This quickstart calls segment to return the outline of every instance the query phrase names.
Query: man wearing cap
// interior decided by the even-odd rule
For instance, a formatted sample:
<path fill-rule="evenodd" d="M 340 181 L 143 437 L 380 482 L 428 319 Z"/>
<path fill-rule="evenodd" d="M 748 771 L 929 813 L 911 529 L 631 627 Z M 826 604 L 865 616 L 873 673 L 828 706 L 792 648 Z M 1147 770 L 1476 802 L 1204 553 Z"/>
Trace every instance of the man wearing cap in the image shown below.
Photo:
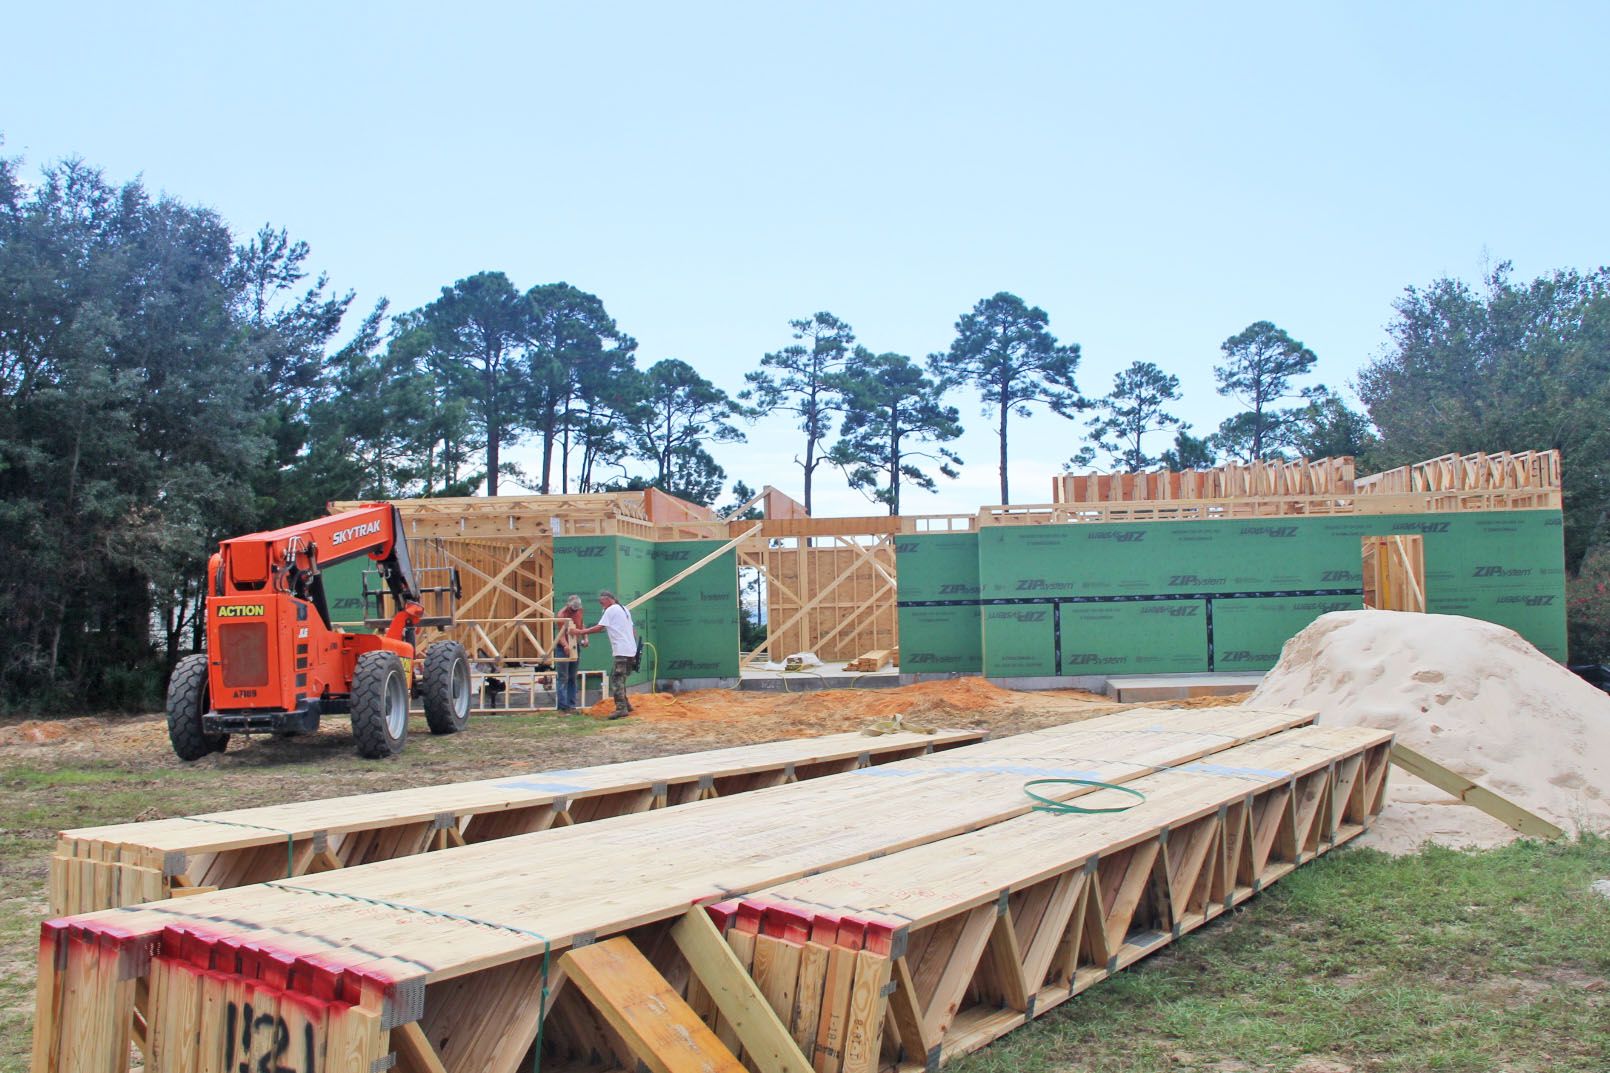
<path fill-rule="evenodd" d="M 598 624 L 579 630 L 579 634 L 588 635 L 600 632 L 607 632 L 612 652 L 612 662 L 609 680 L 610 691 L 615 703 L 615 708 L 609 719 L 623 718 L 632 712 L 626 690 L 627 677 L 634 668 L 638 649 L 633 621 L 629 610 L 617 601 L 614 594 L 606 589 L 597 594 L 603 610 Z"/>

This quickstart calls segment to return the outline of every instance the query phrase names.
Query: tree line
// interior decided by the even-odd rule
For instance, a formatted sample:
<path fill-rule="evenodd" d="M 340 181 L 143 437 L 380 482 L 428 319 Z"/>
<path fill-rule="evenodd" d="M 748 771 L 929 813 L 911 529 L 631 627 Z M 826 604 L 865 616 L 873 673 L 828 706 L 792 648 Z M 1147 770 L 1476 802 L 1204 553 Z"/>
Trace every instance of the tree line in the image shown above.
<path fill-rule="evenodd" d="M 909 494 L 957 474 L 958 392 L 974 396 L 997 439 L 1001 502 L 1008 502 L 1012 421 L 1040 409 L 1081 424 L 1088 442 L 1066 464 L 1128 470 L 1197 467 L 1228 459 L 1358 454 L 1367 470 L 1455 451 L 1559 447 L 1565 455 L 1568 566 L 1585 589 L 1572 605 L 1586 643 L 1602 645 L 1605 569 L 1595 575 L 1610 487 L 1610 434 L 1603 416 L 1610 386 L 1610 274 L 1563 271 L 1522 283 L 1503 265 L 1476 287 L 1449 278 L 1406 290 L 1394 309 L 1386 348 L 1357 377 L 1362 414 L 1312 378 L 1317 356 L 1275 324 L 1260 320 L 1220 344 L 1214 374 L 1234 413 L 1202 436 L 1175 417 L 1180 382 L 1158 362 L 1133 362 L 1101 396 L 1079 390 L 1080 346 L 1057 339 L 1045 311 L 1006 291 L 982 299 L 958 317 L 948 349 L 920 357 L 863 346 L 850 325 L 826 310 L 791 321 L 731 393 L 676 357 L 646 362 L 600 298 L 562 281 L 524 288 L 493 270 L 455 281 L 418 310 L 354 309 L 355 295 L 312 271 L 310 248 L 273 226 L 240 236 L 212 211 L 107 178 L 79 160 L 53 165 L 26 184 L 16 160 L 0 158 L 0 557 L 0 610 L 8 624 L 0 666 L 0 704 L 141 706 L 154 699 L 167 666 L 200 643 L 202 564 L 220 538 L 317 516 L 329 500 L 510 492 L 581 493 L 656 487 L 705 505 L 748 498 L 709 453 L 711 443 L 743 441 L 749 422 L 772 413 L 793 417 L 806 506 L 825 467 L 892 513 L 910 509 Z"/>

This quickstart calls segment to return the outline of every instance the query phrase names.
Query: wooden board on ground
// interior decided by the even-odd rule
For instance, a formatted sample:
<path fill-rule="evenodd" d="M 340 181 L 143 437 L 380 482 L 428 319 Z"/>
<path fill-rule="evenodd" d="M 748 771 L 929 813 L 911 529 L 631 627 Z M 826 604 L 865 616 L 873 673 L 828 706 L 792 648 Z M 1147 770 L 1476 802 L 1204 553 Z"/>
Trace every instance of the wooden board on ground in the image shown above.
<path fill-rule="evenodd" d="M 229 888 L 529 833 L 543 829 L 722 796 L 834 774 L 979 741 L 984 735 L 977 730 L 948 730 L 931 733 L 838 734 L 492 779 L 62 832 L 50 868 L 50 911 L 63 915 L 131 905 L 200 890 Z"/>
<path fill-rule="evenodd" d="M 1443 790 L 1462 802 L 1477 808 L 1527 836 L 1549 840 L 1561 838 L 1565 833 L 1561 828 L 1460 774 L 1401 744 L 1394 744 L 1391 759 L 1399 767 Z"/>
<path fill-rule="evenodd" d="M 863 673 L 874 672 L 880 670 L 891 663 L 894 658 L 896 650 L 888 649 L 880 649 L 868 652 L 847 663 L 845 669 L 852 672 Z"/>

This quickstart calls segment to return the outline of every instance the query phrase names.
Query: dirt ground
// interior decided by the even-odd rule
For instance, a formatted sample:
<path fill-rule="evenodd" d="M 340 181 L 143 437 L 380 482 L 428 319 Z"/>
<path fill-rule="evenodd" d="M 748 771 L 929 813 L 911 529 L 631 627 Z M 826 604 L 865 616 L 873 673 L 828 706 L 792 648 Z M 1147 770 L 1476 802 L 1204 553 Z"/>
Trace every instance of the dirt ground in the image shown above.
<path fill-rule="evenodd" d="M 391 774 L 391 765 L 400 764 L 457 779 L 502 772 L 508 765 L 607 763 L 647 756 L 857 730 L 899 718 L 909 727 L 989 729 L 995 735 L 1017 733 L 1133 707 L 1195 707 L 1234 704 L 1246 695 L 1129 705 L 1118 704 L 1101 694 L 1069 689 L 1030 693 L 1007 690 L 977 678 L 960 678 L 889 689 L 796 690 L 781 692 L 721 690 L 633 695 L 634 716 L 617 722 L 606 719 L 613 705 L 606 697 L 580 717 L 563 718 L 555 714 L 475 716 L 471 731 L 462 737 L 430 740 L 417 716 L 413 722 L 409 750 L 398 760 L 369 765 L 376 774 Z M 281 741 L 270 738 L 235 739 L 228 752 L 187 765 L 172 755 L 161 714 L 0 720 L 0 777 L 9 765 L 46 766 L 112 764 L 150 770 L 236 770 L 274 779 L 286 763 L 303 769 L 307 762 L 351 751 L 350 729 L 339 718 L 329 720 L 317 735 Z M 554 735 L 542 735 L 544 748 L 515 757 L 507 749 L 485 747 L 525 731 L 539 731 L 545 721 Z M 445 755 L 422 759 L 419 749 L 445 750 Z M 319 774 L 302 770 L 298 774 L 317 779 Z M 330 773 L 345 780 L 350 771 Z"/>

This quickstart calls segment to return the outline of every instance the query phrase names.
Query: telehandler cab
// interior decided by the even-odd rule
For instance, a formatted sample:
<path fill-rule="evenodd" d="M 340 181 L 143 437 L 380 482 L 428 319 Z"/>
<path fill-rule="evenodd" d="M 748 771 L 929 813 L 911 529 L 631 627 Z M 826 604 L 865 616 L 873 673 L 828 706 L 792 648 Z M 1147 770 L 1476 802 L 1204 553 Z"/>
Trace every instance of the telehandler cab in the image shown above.
<path fill-rule="evenodd" d="M 398 510 L 389 504 L 365 504 L 355 509 L 307 523 L 223 541 L 209 561 L 206 606 L 207 652 L 181 658 L 171 676 L 167 696 L 168 733 L 177 756 L 189 762 L 226 748 L 231 734 L 292 734 L 316 732 L 322 715 L 349 715 L 360 756 L 379 759 L 399 753 L 405 745 L 411 696 L 420 695 L 430 732 L 447 735 L 466 728 L 471 692 L 470 668 L 462 645 L 439 640 L 422 653 L 415 647 L 415 627 L 449 625 L 452 619 L 426 621 Z M 396 607 L 383 634 L 347 632 L 332 626 L 321 570 L 361 555 L 375 562 Z"/>

